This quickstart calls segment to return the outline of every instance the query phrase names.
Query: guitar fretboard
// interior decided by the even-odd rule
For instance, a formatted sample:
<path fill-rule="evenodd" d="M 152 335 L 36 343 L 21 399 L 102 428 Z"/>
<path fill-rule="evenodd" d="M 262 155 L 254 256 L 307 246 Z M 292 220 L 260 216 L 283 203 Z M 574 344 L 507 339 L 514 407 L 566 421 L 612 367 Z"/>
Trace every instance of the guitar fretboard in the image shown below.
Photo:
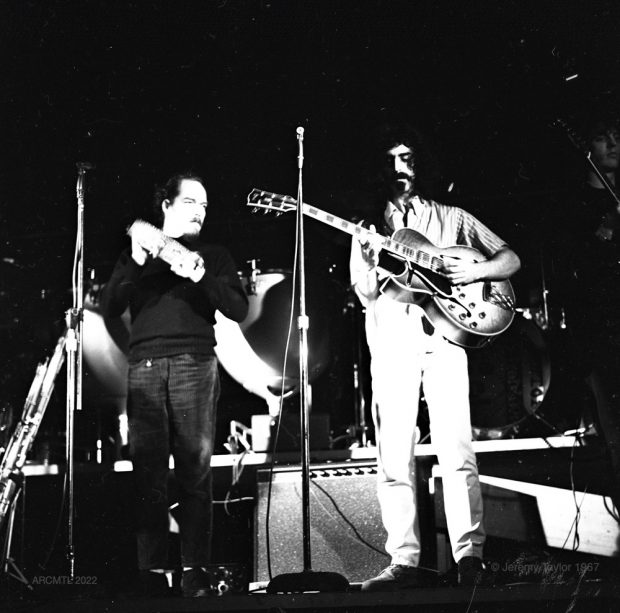
<path fill-rule="evenodd" d="M 391 238 L 380 235 L 380 244 L 382 248 L 420 266 L 437 272 L 442 269 L 442 260 L 435 256 L 397 241 Z M 366 228 L 324 211 L 304 202 L 303 207 L 303 213 L 333 227 L 341 230 L 353 236 L 369 238 L 378 235 Z M 253 189 L 248 196 L 248 204 L 284 212 L 296 209 L 297 202 L 289 196 Z"/>

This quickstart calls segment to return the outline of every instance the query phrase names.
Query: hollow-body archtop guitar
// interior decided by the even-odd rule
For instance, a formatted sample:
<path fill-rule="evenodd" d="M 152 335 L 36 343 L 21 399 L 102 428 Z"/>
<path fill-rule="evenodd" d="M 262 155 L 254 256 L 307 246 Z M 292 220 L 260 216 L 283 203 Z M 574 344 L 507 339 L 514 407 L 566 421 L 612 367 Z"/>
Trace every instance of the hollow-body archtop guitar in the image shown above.
<path fill-rule="evenodd" d="M 514 317 L 515 295 L 509 280 L 475 282 L 467 285 L 452 285 L 443 273 L 443 261 L 447 258 L 456 258 L 471 261 L 481 261 L 487 259 L 478 250 L 465 246 L 437 247 L 421 234 L 409 228 L 398 229 L 391 237 L 380 236 L 381 249 L 389 255 L 389 259 L 382 258 L 379 265 L 387 274 L 381 285 L 381 291 L 398 301 L 420 305 L 439 333 L 453 343 L 468 348 L 482 347 L 510 326 Z M 298 202 L 292 197 L 254 188 L 248 196 L 247 204 L 258 209 L 265 209 L 281 213 L 296 210 Z M 333 227 L 362 239 L 374 233 L 363 227 L 304 203 L 303 213 Z"/>

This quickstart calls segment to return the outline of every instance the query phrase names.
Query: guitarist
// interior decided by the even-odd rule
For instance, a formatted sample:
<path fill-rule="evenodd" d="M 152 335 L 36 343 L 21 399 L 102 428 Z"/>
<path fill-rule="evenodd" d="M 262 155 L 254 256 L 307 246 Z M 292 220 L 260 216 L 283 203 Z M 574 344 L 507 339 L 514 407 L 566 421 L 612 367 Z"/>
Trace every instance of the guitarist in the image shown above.
<path fill-rule="evenodd" d="M 377 576 L 364 582 L 361 589 L 371 591 L 398 590 L 427 585 L 435 579 L 433 572 L 419 567 L 420 549 L 416 504 L 414 446 L 420 386 L 422 385 L 429 411 L 432 441 L 436 447 L 442 471 L 448 529 L 454 558 L 457 563 L 459 584 L 471 586 L 484 581 L 482 558 L 485 536 L 482 523 L 482 502 L 475 455 L 471 443 L 469 388 L 466 353 L 462 348 L 448 342 L 435 331 L 419 306 L 396 301 L 380 291 L 379 250 L 375 240 L 361 242 L 353 238 L 350 264 L 352 284 L 365 309 L 366 334 L 370 351 L 373 398 L 373 416 L 376 430 L 378 461 L 378 497 L 387 534 L 386 548 L 392 563 Z M 489 259 L 477 263 L 466 261 L 445 261 L 443 273 L 453 284 L 465 284 L 484 279 L 506 279 L 520 268 L 519 258 L 503 241 L 470 214 L 459 208 L 443 205 L 424 197 L 419 187 L 424 161 L 420 137 L 413 128 L 406 126 L 386 127 L 380 137 L 379 151 L 383 156 L 382 178 L 387 191 L 387 201 L 383 200 L 379 227 L 388 234 L 406 226 L 416 230 L 439 248 L 457 244 L 475 247 Z"/>
<path fill-rule="evenodd" d="M 131 247 L 122 253 L 102 294 L 102 305 L 105 316 L 119 316 L 129 306 L 132 324 L 129 346 L 128 403 L 130 448 L 132 457 L 137 509 L 137 548 L 141 595 L 167 595 L 168 541 L 169 527 L 167 485 L 170 453 L 174 456 L 176 480 L 179 486 L 181 558 L 183 569 L 181 587 L 184 596 L 204 596 L 210 592 L 210 580 L 203 567 L 209 563 L 212 518 L 211 459 L 214 442 L 216 408 L 219 392 L 218 365 L 214 350 L 215 309 L 234 321 L 241 322 L 248 313 L 248 300 L 240 283 L 232 257 L 225 248 L 200 242 L 199 235 L 205 219 L 207 196 L 203 179 L 187 172 L 173 176 L 155 195 L 155 213 L 161 223 L 161 233 L 150 226 L 151 233 L 132 229 Z M 177 242 L 184 246 L 171 257 L 165 256 L 167 247 Z"/>
<path fill-rule="evenodd" d="M 620 122 L 617 117 L 600 115 L 589 122 L 586 131 L 589 156 L 586 179 L 572 208 L 564 203 L 563 246 L 563 262 L 568 263 L 565 301 L 567 305 L 569 329 L 575 342 L 574 362 L 593 392 L 596 408 L 597 429 L 605 442 L 612 470 L 608 491 L 617 510 L 620 511 L 620 315 L 617 308 L 620 303 L 620 207 L 616 180 L 620 161 Z"/>

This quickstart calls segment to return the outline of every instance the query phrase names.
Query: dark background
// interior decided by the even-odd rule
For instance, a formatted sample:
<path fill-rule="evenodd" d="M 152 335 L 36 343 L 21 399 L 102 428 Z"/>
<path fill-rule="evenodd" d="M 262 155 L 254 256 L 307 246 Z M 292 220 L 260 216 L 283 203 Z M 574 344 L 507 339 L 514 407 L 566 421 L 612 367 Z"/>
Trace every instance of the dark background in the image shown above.
<path fill-rule="evenodd" d="M 84 0 L 80 2 L 4 2 L 0 22 L 1 57 L 0 98 L 3 163 L 0 167 L 1 304 L 3 311 L 3 394 L 19 405 L 39 354 L 51 351 L 64 310 L 70 306 L 71 267 L 76 229 L 76 162 L 87 161 L 97 166 L 86 176 L 86 266 L 103 283 L 126 241 L 125 229 L 130 222 L 149 213 L 153 187 L 176 170 L 190 167 L 206 177 L 210 202 L 204 238 L 228 245 L 241 270 L 249 258 L 261 258 L 261 268 L 291 268 L 293 220 L 253 214 L 244 203 L 253 186 L 295 195 L 297 187 L 297 125 L 305 128 L 304 200 L 349 218 L 356 209 L 354 194 L 368 186 L 370 136 L 376 124 L 395 118 L 415 121 L 424 130 L 442 170 L 435 194 L 437 199 L 472 211 L 512 244 L 523 260 L 523 270 L 513 279 L 522 308 L 539 305 L 542 266 L 563 200 L 583 177 L 584 161 L 563 133 L 549 126 L 558 117 L 579 130 L 590 113 L 601 107 L 617 109 L 620 68 L 618 2 L 417 2 L 396 0 L 136 2 L 113 3 Z M 335 370 L 324 396 L 341 405 L 340 422 L 351 421 L 349 356 L 339 345 L 351 346 L 344 312 L 348 237 L 308 220 L 306 257 L 318 282 L 309 290 L 323 295 L 339 333 L 334 336 Z M 553 294 L 552 271 L 547 281 Z"/>

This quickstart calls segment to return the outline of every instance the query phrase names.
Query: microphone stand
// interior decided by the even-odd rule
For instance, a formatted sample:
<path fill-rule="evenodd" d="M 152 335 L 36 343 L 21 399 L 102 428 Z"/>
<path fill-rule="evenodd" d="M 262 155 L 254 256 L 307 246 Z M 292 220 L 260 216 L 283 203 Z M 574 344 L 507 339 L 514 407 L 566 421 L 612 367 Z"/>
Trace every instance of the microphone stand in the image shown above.
<path fill-rule="evenodd" d="M 313 571 L 311 565 L 311 535 L 309 493 L 309 465 L 310 461 L 309 446 L 309 389 L 307 332 L 309 327 L 309 318 L 306 313 L 305 278 L 305 249 L 303 211 L 303 142 L 304 128 L 298 127 L 296 131 L 299 149 L 298 158 L 298 193 L 296 221 L 297 225 L 298 249 L 297 269 L 299 292 L 299 313 L 298 317 L 299 343 L 300 407 L 302 485 L 303 559 L 303 571 L 299 573 L 287 573 L 276 576 L 269 583 L 266 589 L 267 593 L 290 592 L 313 592 L 346 591 L 349 587 L 348 581 L 338 573 Z"/>
<path fill-rule="evenodd" d="M 67 524 L 67 559 L 69 563 L 69 581 L 73 583 L 75 575 L 74 529 L 74 429 L 75 411 L 82 411 L 83 309 L 84 287 L 83 271 L 84 267 L 84 186 L 86 171 L 95 167 L 86 162 L 77 162 L 78 174 L 76 190 L 78 207 L 77 226 L 72 287 L 73 291 L 72 308 L 66 312 L 67 389 L 66 408 L 66 472 L 68 499 Z"/>

